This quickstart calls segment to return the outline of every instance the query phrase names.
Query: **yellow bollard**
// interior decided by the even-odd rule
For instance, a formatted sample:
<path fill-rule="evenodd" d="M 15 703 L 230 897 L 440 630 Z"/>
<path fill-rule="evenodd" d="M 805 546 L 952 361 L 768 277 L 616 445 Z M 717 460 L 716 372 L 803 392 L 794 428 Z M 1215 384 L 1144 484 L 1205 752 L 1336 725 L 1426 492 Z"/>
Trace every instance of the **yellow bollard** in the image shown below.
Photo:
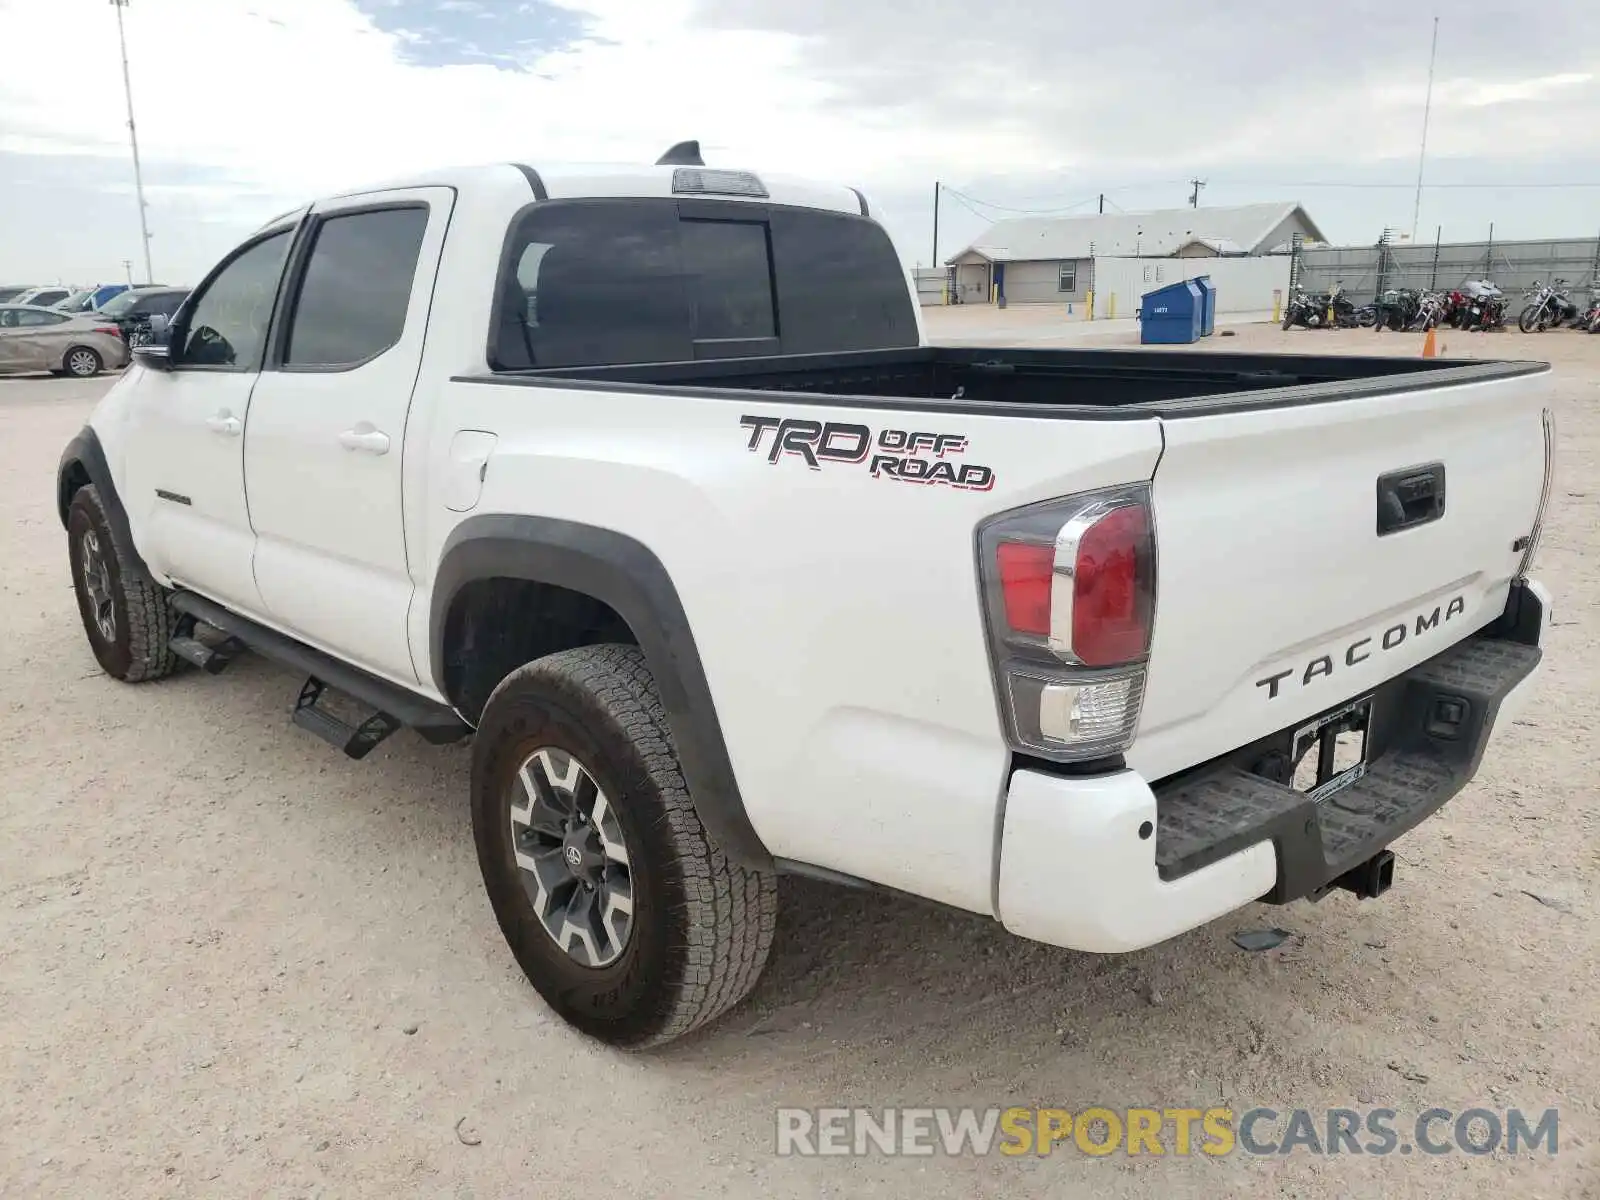
<path fill-rule="evenodd" d="M 1271 319 L 1273 324 L 1281 324 L 1281 293 L 1275 289 L 1274 294 L 1272 315 Z"/>
<path fill-rule="evenodd" d="M 1108 309 L 1108 319 L 1116 319 L 1116 293 L 1111 293 L 1109 298 Z"/>

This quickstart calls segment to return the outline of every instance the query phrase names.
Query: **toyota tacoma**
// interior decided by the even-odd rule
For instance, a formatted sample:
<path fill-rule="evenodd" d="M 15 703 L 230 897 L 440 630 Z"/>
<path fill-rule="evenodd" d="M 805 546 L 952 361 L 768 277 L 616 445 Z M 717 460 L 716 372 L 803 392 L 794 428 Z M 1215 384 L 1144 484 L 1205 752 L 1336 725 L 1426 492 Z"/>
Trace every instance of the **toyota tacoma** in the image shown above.
<path fill-rule="evenodd" d="M 649 168 L 560 172 L 510 164 L 447 172 L 326 198 L 271 222 L 220 262 L 103 400 L 60 460 L 57 497 L 88 646 L 114 679 L 149 682 L 185 666 L 215 673 L 248 648 L 304 675 L 292 720 L 358 759 L 402 726 L 437 744 L 472 737 L 471 820 L 489 901 L 516 961 L 550 1005 L 579 1030 L 619 1045 L 659 1044 L 712 1020 L 749 993 L 769 953 L 783 872 L 911 894 L 991 918 L 1013 934 L 1087 952 L 1126 952 L 1176 936 L 1251 902 L 1384 892 L 1395 869 L 1389 844 L 1460 792 L 1529 690 L 1552 606 L 1529 572 L 1549 495 L 1553 436 L 1544 363 L 930 345 L 897 252 L 857 190 L 705 165 L 689 142 Z"/>

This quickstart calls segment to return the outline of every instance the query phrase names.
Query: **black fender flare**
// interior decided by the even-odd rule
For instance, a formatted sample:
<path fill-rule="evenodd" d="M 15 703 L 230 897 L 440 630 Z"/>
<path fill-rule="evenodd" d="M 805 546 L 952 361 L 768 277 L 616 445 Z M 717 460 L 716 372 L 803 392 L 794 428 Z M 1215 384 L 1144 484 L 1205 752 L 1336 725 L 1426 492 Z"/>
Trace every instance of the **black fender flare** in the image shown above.
<path fill-rule="evenodd" d="M 147 581 L 152 577 L 134 542 L 127 514 L 115 485 L 102 447 L 94 429 L 88 425 L 66 445 L 58 464 L 56 500 L 58 513 L 63 529 L 67 528 L 71 501 L 83 476 L 97 489 L 113 533 L 131 566 Z"/>
<path fill-rule="evenodd" d="M 447 697 L 444 644 L 448 615 L 461 589 L 475 580 L 502 577 L 555 585 L 603 600 L 626 621 L 638 641 L 656 681 L 691 798 L 709 836 L 731 861 L 748 868 L 772 870 L 774 861 L 748 819 L 698 650 L 679 596 L 663 563 L 645 544 L 616 531 L 560 519 L 517 515 L 483 514 L 463 520 L 448 536 L 435 577 L 430 610 L 430 658 L 435 686 Z"/>

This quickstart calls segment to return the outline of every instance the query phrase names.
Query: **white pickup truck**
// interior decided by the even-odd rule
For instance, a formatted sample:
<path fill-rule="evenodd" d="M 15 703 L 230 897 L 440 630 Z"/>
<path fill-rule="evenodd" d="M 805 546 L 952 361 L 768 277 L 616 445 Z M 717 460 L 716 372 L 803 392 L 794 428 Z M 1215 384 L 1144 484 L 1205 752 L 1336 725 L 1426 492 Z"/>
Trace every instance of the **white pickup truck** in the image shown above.
<path fill-rule="evenodd" d="M 358 757 L 403 725 L 438 743 L 474 735 L 470 810 L 488 897 L 518 963 L 553 1008 L 584 1032 L 621 1045 L 660 1043 L 713 1019 L 749 992 L 770 950 L 781 872 L 895 890 L 991 917 L 1014 934 L 1088 952 L 1123 952 L 1168 939 L 1248 903 L 1386 890 L 1394 868 L 1387 846 L 1463 788 L 1535 673 L 1551 602 L 1528 574 L 1549 491 L 1552 434 L 1544 364 L 1104 350 L 930 347 L 897 253 L 856 190 L 705 167 L 690 143 L 649 169 L 561 174 L 511 164 L 456 171 L 326 199 L 271 223 L 222 261 L 101 404 L 60 461 L 58 498 L 83 625 L 95 657 L 118 680 L 153 680 L 186 663 L 214 672 L 247 647 L 306 675 L 293 720 Z"/>

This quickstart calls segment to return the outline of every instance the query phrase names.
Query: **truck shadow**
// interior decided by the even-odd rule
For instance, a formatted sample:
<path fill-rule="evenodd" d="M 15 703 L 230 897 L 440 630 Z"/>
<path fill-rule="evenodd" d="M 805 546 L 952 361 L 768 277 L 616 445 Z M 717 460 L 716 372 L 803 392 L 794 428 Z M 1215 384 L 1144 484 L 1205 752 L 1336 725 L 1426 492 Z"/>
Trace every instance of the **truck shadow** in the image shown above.
<path fill-rule="evenodd" d="M 1252 908 L 1156 947 L 1116 957 L 1078 953 L 1017 938 L 990 918 L 894 894 L 781 878 L 779 924 L 766 971 L 748 1000 L 704 1030 L 645 1056 L 663 1070 L 697 1077 L 736 1069 L 777 1092 L 870 1062 L 878 1078 L 915 1077 L 931 1062 L 942 1062 L 969 1081 L 999 1077 L 1020 1088 L 1052 1064 L 1075 1063 L 1086 1089 L 1137 1062 L 1181 1075 L 1191 1062 L 1238 1063 L 1261 1051 L 1269 1027 L 1326 1001 L 1325 974 L 1359 965 L 1363 921 L 1350 920 L 1353 903 L 1337 897 L 1316 908 Z M 331 754 L 284 719 L 296 680 L 274 665 L 246 655 L 221 681 L 188 674 L 166 686 L 203 704 L 221 688 L 256 721 L 282 730 L 263 737 L 259 755 L 281 770 L 285 752 L 293 752 L 296 773 L 314 774 L 318 802 L 353 807 L 384 797 L 360 819 L 386 828 L 372 843 L 431 848 L 429 872 L 448 876 L 447 891 L 462 896 L 480 924 L 484 954 L 498 963 L 509 960 L 483 904 L 464 803 L 471 752 L 467 746 L 431 747 L 409 733 L 395 738 L 362 764 Z M 1229 932 L 1274 925 L 1302 931 L 1276 951 L 1248 955 L 1230 944 Z M 1312 1039 L 1277 1052 L 1303 1056 L 1309 1073 L 1323 1049 Z M 1407 984 L 1397 976 L 1395 1003 L 1404 1006 Z M 530 987 L 525 1003 L 541 1004 Z"/>
<path fill-rule="evenodd" d="M 996 1071 L 1022 1082 L 1052 1062 L 1077 1058 L 1091 1079 L 1131 1066 L 1135 1058 L 1180 1075 L 1188 1062 L 1235 1063 L 1262 1051 L 1272 1008 L 1298 1009 L 1308 998 L 1295 995 L 1303 986 L 1320 990 L 1303 964 L 1304 938 L 1296 934 L 1270 954 L 1247 955 L 1230 944 L 1230 931 L 1273 925 L 1304 926 L 1280 908 L 1251 907 L 1210 927 L 1139 952 L 1114 956 L 1079 953 L 1017 938 L 991 919 L 897 896 L 839 888 L 799 878 L 782 879 L 779 926 L 767 970 L 749 1000 L 711 1028 L 657 1052 L 662 1062 L 709 1070 L 752 1054 L 808 1064 L 800 1078 L 813 1072 L 818 1060 L 870 1062 L 878 1072 L 915 1074 L 932 1061 L 965 1063 L 971 1083 Z"/>

